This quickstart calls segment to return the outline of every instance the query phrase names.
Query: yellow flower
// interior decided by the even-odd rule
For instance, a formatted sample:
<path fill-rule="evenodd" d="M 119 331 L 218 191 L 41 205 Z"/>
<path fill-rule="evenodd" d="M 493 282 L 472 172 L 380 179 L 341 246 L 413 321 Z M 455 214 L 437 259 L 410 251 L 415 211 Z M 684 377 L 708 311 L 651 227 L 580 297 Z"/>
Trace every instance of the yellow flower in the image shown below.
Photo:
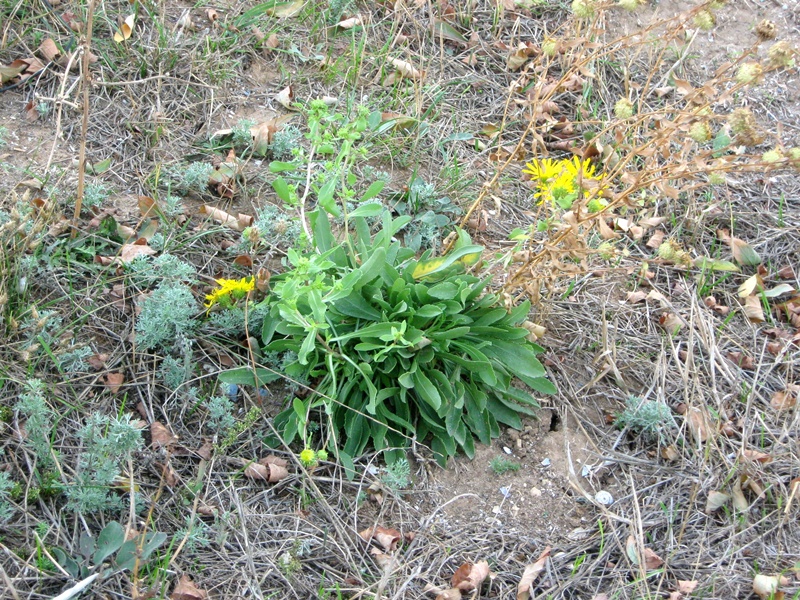
<path fill-rule="evenodd" d="M 315 465 L 317 459 L 315 451 L 306 447 L 304 450 L 302 450 L 299 456 L 300 461 L 304 466 L 309 467 Z"/>
<path fill-rule="evenodd" d="M 579 189 L 587 190 L 598 186 L 590 182 L 602 182 L 602 176 L 595 175 L 595 167 L 589 160 L 583 161 L 576 156 L 571 159 L 554 160 L 550 159 L 537 159 L 527 164 L 523 172 L 530 175 L 533 181 L 537 182 L 537 189 L 533 196 L 541 203 L 545 201 L 552 201 L 565 210 L 569 210 L 572 204 L 577 197 Z"/>
<path fill-rule="evenodd" d="M 206 301 L 204 305 L 209 309 L 214 305 L 219 303 L 224 306 L 229 307 L 237 300 L 245 297 L 255 289 L 255 281 L 253 277 L 246 277 L 239 280 L 225 279 L 218 279 L 216 282 L 219 288 L 206 295 Z"/>

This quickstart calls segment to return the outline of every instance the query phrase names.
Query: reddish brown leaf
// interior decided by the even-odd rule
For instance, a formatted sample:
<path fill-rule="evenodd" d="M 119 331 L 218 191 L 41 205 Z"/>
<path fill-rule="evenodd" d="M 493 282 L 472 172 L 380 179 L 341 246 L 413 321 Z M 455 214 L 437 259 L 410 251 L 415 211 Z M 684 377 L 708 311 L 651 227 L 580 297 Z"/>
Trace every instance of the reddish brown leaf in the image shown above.
<path fill-rule="evenodd" d="M 487 561 L 480 561 L 474 564 L 469 562 L 463 563 L 454 574 L 451 580 L 451 586 L 462 591 L 471 591 L 479 588 L 483 581 L 489 574 L 489 566 Z"/>
<path fill-rule="evenodd" d="M 647 571 L 651 571 L 659 568 L 665 563 L 654 551 L 649 548 L 644 548 L 644 563 Z"/>
<path fill-rule="evenodd" d="M 171 433 L 167 427 L 157 421 L 153 421 L 150 426 L 151 440 L 151 445 L 153 449 L 156 449 L 170 446 L 176 443 L 178 439 L 173 433 Z"/>
<path fill-rule="evenodd" d="M 402 536 L 400 532 L 394 529 L 390 529 L 380 526 L 376 526 L 359 532 L 359 536 L 366 542 L 374 541 L 390 553 L 395 550 Z"/>
<path fill-rule="evenodd" d="M 534 582 L 545 568 L 548 559 L 550 555 L 551 548 L 548 545 L 543 551 L 535 562 L 526 566 L 519 583 L 516 596 L 517 600 L 528 600 L 531 596 L 531 588 Z"/>
<path fill-rule="evenodd" d="M 107 388 L 114 394 L 118 393 L 124 381 L 124 375 L 121 373 L 116 372 L 112 373 L 109 373 L 106 375 L 105 382 Z"/>
<path fill-rule="evenodd" d="M 726 356 L 728 359 L 741 368 L 747 370 L 754 370 L 754 363 L 753 358 L 739 351 L 734 352 L 728 352 Z"/>
<path fill-rule="evenodd" d="M 170 597 L 171 600 L 205 600 L 209 597 L 207 591 L 198 588 L 187 575 L 183 575 L 179 581 Z"/>
<path fill-rule="evenodd" d="M 790 410 L 795 407 L 797 400 L 797 392 L 793 393 L 790 389 L 786 389 L 774 392 L 770 402 L 771 407 L 778 412 Z"/>

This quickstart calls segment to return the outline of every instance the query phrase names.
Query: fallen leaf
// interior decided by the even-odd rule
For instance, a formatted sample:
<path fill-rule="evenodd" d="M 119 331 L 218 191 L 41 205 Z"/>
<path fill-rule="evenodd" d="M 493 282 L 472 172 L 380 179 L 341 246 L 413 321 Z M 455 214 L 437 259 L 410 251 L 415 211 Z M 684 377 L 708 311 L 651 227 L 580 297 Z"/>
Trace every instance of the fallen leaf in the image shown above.
<path fill-rule="evenodd" d="M 753 358 L 740 351 L 736 351 L 734 352 L 728 352 L 726 356 L 729 360 L 741 368 L 747 370 L 754 370 L 754 362 Z"/>
<path fill-rule="evenodd" d="M 478 589 L 482 583 L 489 574 L 489 566 L 487 561 L 480 561 L 475 564 L 468 562 L 462 564 L 453 576 L 451 580 L 451 586 L 462 591 L 470 591 Z"/>
<path fill-rule="evenodd" d="M 795 407 L 797 400 L 797 394 L 787 389 L 774 392 L 770 401 L 770 406 L 775 410 L 779 412 L 789 410 Z"/>
<path fill-rule="evenodd" d="M 287 467 L 287 461 L 273 456 L 269 456 L 259 461 L 259 465 L 266 466 L 269 470 L 269 476 L 267 480 L 271 483 L 274 483 L 282 480 L 288 476 L 289 474 Z"/>
<path fill-rule="evenodd" d="M 671 335 L 675 335 L 683 326 L 683 321 L 678 316 L 673 313 L 663 313 L 659 319 L 659 325 Z"/>
<path fill-rule="evenodd" d="M 735 510 L 741 513 L 745 512 L 749 509 L 749 504 L 743 493 L 741 484 L 742 484 L 741 478 L 737 477 L 733 483 L 731 497 L 732 495 L 732 503 Z"/>
<path fill-rule="evenodd" d="M 289 18 L 295 16 L 301 12 L 305 4 L 305 0 L 296 0 L 289 2 L 283 2 L 275 3 L 271 8 L 266 11 L 266 14 L 278 18 Z"/>
<path fill-rule="evenodd" d="M 697 586 L 698 586 L 698 582 L 694 580 L 678 580 L 678 587 L 677 591 L 682 594 L 687 596 L 693 593 Z"/>
<path fill-rule="evenodd" d="M 105 364 L 109 357 L 109 355 L 104 353 L 100 353 L 98 354 L 94 354 L 87 359 L 89 366 L 94 370 L 98 371 L 105 367 Z"/>
<path fill-rule="evenodd" d="M 398 530 L 385 528 L 381 526 L 376 526 L 359 532 L 359 536 L 366 542 L 374 541 L 384 548 L 385 551 L 392 552 L 397 548 L 397 545 L 402 538 L 402 534 Z"/>
<path fill-rule="evenodd" d="M 627 295 L 626 301 L 631 304 L 635 304 L 644 301 L 647 297 L 647 293 L 641 290 L 639 290 L 632 292 L 628 292 Z"/>
<path fill-rule="evenodd" d="M 115 42 L 120 43 L 129 39 L 132 35 L 134 26 L 135 18 L 135 14 L 131 14 L 126 17 L 124 21 L 121 25 L 118 31 L 114 34 L 113 38 Z"/>
<path fill-rule="evenodd" d="M 128 243 L 121 246 L 119 255 L 115 257 L 105 256 L 97 256 L 95 260 L 101 264 L 105 265 L 120 264 L 127 264 L 134 260 L 137 256 L 150 256 L 156 254 L 155 250 L 145 244 L 140 244 Z"/>
<path fill-rule="evenodd" d="M 760 299 L 756 296 L 749 296 L 744 300 L 743 312 L 750 322 L 755 323 L 760 323 L 765 321 L 762 305 Z"/>
<path fill-rule="evenodd" d="M 711 420 L 709 415 L 707 409 L 700 407 L 688 407 L 685 415 L 686 421 L 693 438 L 699 443 L 703 443 L 708 440 L 710 433 L 710 424 Z"/>
<path fill-rule="evenodd" d="M 753 248 L 743 240 L 734 237 L 730 237 L 729 244 L 730 245 L 734 260 L 741 265 L 753 266 L 761 264 L 761 258 Z"/>
<path fill-rule="evenodd" d="M 705 510 L 706 513 L 710 513 L 714 512 L 726 504 L 732 497 L 728 494 L 717 491 L 712 491 L 708 494 Z"/>
<path fill-rule="evenodd" d="M 157 421 L 153 421 L 150 426 L 151 440 L 151 448 L 156 449 L 171 446 L 177 442 L 178 437 L 171 433 L 167 427 Z"/>
<path fill-rule="evenodd" d="M 363 25 L 363 19 L 361 14 L 345 19 L 336 24 L 337 27 L 344 29 L 351 29 L 357 26 Z"/>
<path fill-rule="evenodd" d="M 207 205 L 202 205 L 199 210 L 200 213 L 207 215 L 220 224 L 240 232 L 252 225 L 253 217 L 251 216 L 240 214 L 236 217 L 218 208 Z"/>
<path fill-rule="evenodd" d="M 649 548 L 644 548 L 644 560 L 645 566 L 647 571 L 655 570 L 661 567 L 664 563 L 663 559 L 660 558 L 654 551 Z"/>
<path fill-rule="evenodd" d="M 738 288 L 737 292 L 740 298 L 745 298 L 752 295 L 757 291 L 763 290 L 763 284 L 761 278 L 758 274 L 754 274 L 742 283 Z"/>
<path fill-rule="evenodd" d="M 408 62 L 400 59 L 389 59 L 389 63 L 404 77 L 418 80 L 424 78 L 424 71 L 418 69 Z"/>
<path fill-rule="evenodd" d="M 654 249 L 658 249 L 662 243 L 664 238 L 665 234 L 662 230 L 656 230 L 649 239 L 645 246 Z"/>
<path fill-rule="evenodd" d="M 763 292 L 764 296 L 768 298 L 774 298 L 784 294 L 794 292 L 795 288 L 787 284 L 783 283 Z"/>
<path fill-rule="evenodd" d="M 275 97 L 278 102 L 288 110 L 297 110 L 292 105 L 294 98 L 294 92 L 292 86 L 288 86 L 280 91 Z"/>
<path fill-rule="evenodd" d="M 195 585 L 187 575 L 182 575 L 179 581 L 170 597 L 171 600 L 204 600 L 208 597 L 208 593 Z"/>
<path fill-rule="evenodd" d="M 534 582 L 545 568 L 548 559 L 550 555 L 551 548 L 548 545 L 543 551 L 535 562 L 526 566 L 519 583 L 516 596 L 517 600 L 528 600 L 531 596 L 531 588 Z"/>
<path fill-rule="evenodd" d="M 39 47 L 38 50 L 47 62 L 55 62 L 58 58 L 61 53 L 54 41 L 50 38 L 46 38 Z"/>
<path fill-rule="evenodd" d="M 393 560 L 392 556 L 383 552 L 377 547 L 373 547 L 368 551 L 378 566 L 385 569 L 391 566 Z"/>
<path fill-rule="evenodd" d="M 750 449 L 746 449 L 741 451 L 741 457 L 747 460 L 763 464 L 767 464 L 773 461 L 773 456 L 770 454 L 762 452 L 757 450 Z"/>
<path fill-rule="evenodd" d="M 661 456 L 666 460 L 671 461 L 675 461 L 679 459 L 680 455 L 677 449 L 674 445 L 670 445 L 661 447 L 660 452 Z"/>
<path fill-rule="evenodd" d="M 124 381 L 124 375 L 121 373 L 108 373 L 105 379 L 106 387 L 114 394 L 118 393 Z"/>
<path fill-rule="evenodd" d="M 216 26 L 219 18 L 218 12 L 212 8 L 207 8 L 205 12 L 206 16 L 212 25 Z"/>

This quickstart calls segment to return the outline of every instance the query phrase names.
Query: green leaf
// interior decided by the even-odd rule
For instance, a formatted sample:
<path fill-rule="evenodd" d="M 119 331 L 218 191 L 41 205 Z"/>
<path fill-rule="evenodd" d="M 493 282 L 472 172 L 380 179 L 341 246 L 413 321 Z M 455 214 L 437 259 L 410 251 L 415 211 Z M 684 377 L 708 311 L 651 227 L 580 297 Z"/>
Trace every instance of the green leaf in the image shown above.
<path fill-rule="evenodd" d="M 483 249 L 481 246 L 470 245 L 455 250 L 443 257 L 419 261 L 415 266 L 411 274 L 413 278 L 417 280 L 430 277 L 442 272 L 460 259 L 471 254 L 482 253 Z"/>
<path fill-rule="evenodd" d="M 299 164 L 277 161 L 272 161 L 269 165 L 270 172 L 273 173 L 291 172 L 297 170 Z"/>
<path fill-rule="evenodd" d="M 373 321 L 377 321 L 381 319 L 381 314 L 358 293 L 352 293 L 346 297 L 338 300 L 333 304 L 333 309 L 337 312 L 343 315 L 365 320 Z"/>
<path fill-rule="evenodd" d="M 729 261 L 714 259 L 707 257 L 699 257 L 694 260 L 694 265 L 698 268 L 705 270 L 735 272 L 740 271 L 739 267 Z"/>
<path fill-rule="evenodd" d="M 350 218 L 363 217 L 375 217 L 379 215 L 383 212 L 384 208 L 380 203 L 367 203 L 369 204 L 364 204 L 358 207 L 349 214 Z"/>
<path fill-rule="evenodd" d="M 278 177 L 271 184 L 274 190 L 278 196 L 283 202 L 287 203 L 291 203 L 291 191 L 286 181 L 282 177 Z"/>
<path fill-rule="evenodd" d="M 334 199 L 334 194 L 337 182 L 338 181 L 332 176 L 320 189 L 318 193 L 318 205 L 330 214 L 336 217 L 341 216 L 341 211 Z"/>
<path fill-rule="evenodd" d="M 250 367 L 241 367 L 222 372 L 218 376 L 219 381 L 226 384 L 245 385 L 251 386 L 259 388 L 266 384 L 281 378 L 281 374 L 264 368 L 256 368 L 255 371 Z"/>
<path fill-rule="evenodd" d="M 414 389 L 419 397 L 430 405 L 434 410 L 438 411 L 441 405 L 442 401 L 441 397 L 438 391 L 427 376 L 418 368 L 412 375 L 412 379 L 414 383 Z"/>
<path fill-rule="evenodd" d="M 95 566 L 101 565 L 107 558 L 119 550 L 125 541 L 125 533 L 124 528 L 117 522 L 113 521 L 108 523 L 98 536 L 96 548 L 92 559 Z"/>
<path fill-rule="evenodd" d="M 493 343 L 482 348 L 483 353 L 488 357 L 494 360 L 505 367 L 515 375 L 519 377 L 536 378 L 544 376 L 546 373 L 543 367 L 536 357 L 533 351 L 521 345 L 499 340 L 495 340 Z"/>
<path fill-rule="evenodd" d="M 459 291 L 459 286 L 451 282 L 443 282 L 428 288 L 428 294 L 436 299 L 445 300 L 451 300 L 455 298 Z"/>
<path fill-rule="evenodd" d="M 385 182 L 380 180 L 372 183 L 362 196 L 360 202 L 365 202 L 377 196 L 383 189 L 385 185 Z M 378 203 L 376 206 L 380 206 Z"/>

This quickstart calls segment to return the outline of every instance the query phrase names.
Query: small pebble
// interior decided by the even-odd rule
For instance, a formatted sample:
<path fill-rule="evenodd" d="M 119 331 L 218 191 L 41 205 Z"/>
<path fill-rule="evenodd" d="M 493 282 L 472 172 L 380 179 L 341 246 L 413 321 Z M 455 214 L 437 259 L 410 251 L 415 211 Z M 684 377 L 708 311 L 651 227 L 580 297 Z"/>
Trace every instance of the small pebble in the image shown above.
<path fill-rule="evenodd" d="M 542 491 L 535 487 L 531 488 L 530 492 L 531 496 L 536 497 L 541 497 L 542 495 Z"/>
<path fill-rule="evenodd" d="M 510 455 L 512 454 L 512 450 L 508 447 L 504 446 L 503 449 L 503 450 L 506 454 Z"/>
<path fill-rule="evenodd" d="M 541 461 L 541 465 L 545 467 L 549 467 L 551 465 L 551 461 L 549 458 L 545 458 L 545 459 Z"/>
<path fill-rule="evenodd" d="M 588 477 L 591 473 L 591 469 L 588 465 L 584 465 L 581 470 L 581 474 L 584 478 Z"/>
<path fill-rule="evenodd" d="M 496 515 L 500 514 L 501 513 L 501 509 L 500 506 L 494 506 L 492 509 L 492 513 Z"/>
<path fill-rule="evenodd" d="M 506 498 L 507 498 L 510 496 L 510 492 L 509 488 L 505 487 L 500 487 L 502 488 L 499 488 L 500 493 Z"/>

